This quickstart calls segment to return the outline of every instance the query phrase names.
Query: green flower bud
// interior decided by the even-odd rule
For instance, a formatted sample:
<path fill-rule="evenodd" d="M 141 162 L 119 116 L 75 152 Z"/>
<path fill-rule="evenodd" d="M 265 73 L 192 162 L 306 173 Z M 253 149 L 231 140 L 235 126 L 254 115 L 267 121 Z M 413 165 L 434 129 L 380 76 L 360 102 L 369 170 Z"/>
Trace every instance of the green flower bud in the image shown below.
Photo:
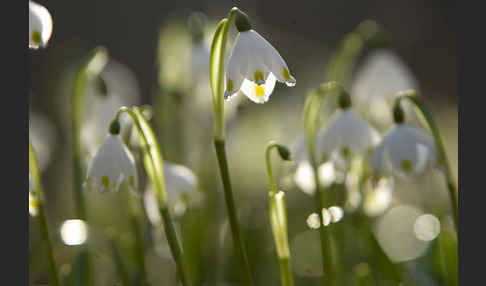
<path fill-rule="evenodd" d="M 251 25 L 248 17 L 247 14 L 246 14 L 240 10 L 239 9 L 236 13 L 235 25 L 238 31 L 241 32 L 245 32 L 251 29 L 252 27 Z"/>
<path fill-rule="evenodd" d="M 289 150 L 286 146 L 278 144 L 276 146 L 279 154 L 282 159 L 286 161 L 290 161 L 292 160 L 290 151 Z"/>
<path fill-rule="evenodd" d="M 400 105 L 398 103 L 394 105 L 393 110 L 393 114 L 394 122 L 397 124 L 403 123 L 404 121 L 404 112 Z"/>
<path fill-rule="evenodd" d="M 345 93 L 340 93 L 339 98 L 338 96 L 339 105 L 341 109 L 345 109 L 351 107 L 351 101 L 350 97 L 348 93 L 344 92 Z"/>
<path fill-rule="evenodd" d="M 120 133 L 121 127 L 118 118 L 115 118 L 110 124 L 109 129 L 109 133 L 113 135 L 118 135 Z"/>

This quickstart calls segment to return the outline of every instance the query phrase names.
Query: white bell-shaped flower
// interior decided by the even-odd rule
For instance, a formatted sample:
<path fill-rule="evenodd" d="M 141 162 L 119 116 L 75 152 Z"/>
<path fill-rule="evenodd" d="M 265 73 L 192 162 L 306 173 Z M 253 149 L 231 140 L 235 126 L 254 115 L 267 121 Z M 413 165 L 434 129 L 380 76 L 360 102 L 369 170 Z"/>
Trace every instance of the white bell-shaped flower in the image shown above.
<path fill-rule="evenodd" d="M 251 100 L 257 103 L 265 103 L 274 89 L 276 81 L 284 82 L 289 86 L 293 86 L 297 83 L 295 79 L 290 73 L 286 63 L 275 48 L 252 28 L 246 31 L 239 32 L 236 38 L 234 47 L 229 59 L 226 70 L 226 82 L 225 99 L 229 99 L 240 90 Z"/>
<path fill-rule="evenodd" d="M 183 193 L 187 193 L 193 190 L 198 184 L 198 180 L 195 174 L 188 168 L 182 165 L 177 164 L 164 161 L 164 175 L 166 186 L 166 188 L 169 199 L 175 199 Z"/>
<path fill-rule="evenodd" d="M 33 182 L 32 181 L 30 174 L 29 175 L 29 212 L 30 216 L 36 216 L 38 213 L 38 201 L 37 197 L 34 193 L 34 191 L 35 187 Z"/>
<path fill-rule="evenodd" d="M 138 181 L 135 163 L 133 156 L 121 140 L 118 135 L 109 135 L 96 153 L 90 163 L 87 174 L 85 185 L 88 189 L 99 190 L 100 192 L 111 191 L 118 191 L 122 185 L 126 185 L 130 191 L 135 191 L 138 185 Z"/>
<path fill-rule="evenodd" d="M 428 168 L 436 166 L 437 162 L 437 152 L 432 137 L 427 133 L 407 124 L 402 123 L 396 125 L 384 135 L 382 141 L 378 144 L 373 152 L 370 163 L 373 170 L 377 175 L 383 175 L 394 174 L 404 178 L 411 178 L 416 177 L 424 173 Z"/>
<path fill-rule="evenodd" d="M 380 135 L 369 123 L 361 118 L 360 115 L 351 108 L 347 108 L 345 109 L 338 109 L 329 119 L 327 124 L 323 126 L 318 136 L 316 145 L 318 158 L 322 158 L 324 156 L 331 158 L 337 155 L 347 160 L 358 155 L 362 155 L 367 151 L 374 147 L 380 141 Z"/>
<path fill-rule="evenodd" d="M 377 50 L 366 57 L 361 65 L 357 67 L 356 74 L 352 83 L 350 92 L 353 96 L 353 101 L 358 109 L 363 111 L 365 117 L 370 119 L 380 127 L 388 126 L 392 121 L 389 111 L 398 92 L 402 90 L 414 89 L 419 90 L 418 83 L 413 73 L 404 61 L 394 52 L 390 50 Z"/>
<path fill-rule="evenodd" d="M 193 206 L 194 203 L 197 203 L 197 196 L 192 196 L 198 184 L 198 179 L 194 173 L 188 168 L 182 165 L 176 164 L 165 161 L 163 162 L 164 168 L 164 175 L 166 191 L 169 205 L 173 207 L 174 213 L 179 216 L 183 214 L 186 210 L 186 208 Z M 149 220 L 154 224 L 158 224 L 161 220 L 158 207 L 157 198 L 152 186 L 150 185 L 144 193 L 144 203 Z"/>
<path fill-rule="evenodd" d="M 29 49 L 36 49 L 46 46 L 51 36 L 53 27 L 51 14 L 49 12 L 45 7 L 32 1 L 29 1 Z"/>

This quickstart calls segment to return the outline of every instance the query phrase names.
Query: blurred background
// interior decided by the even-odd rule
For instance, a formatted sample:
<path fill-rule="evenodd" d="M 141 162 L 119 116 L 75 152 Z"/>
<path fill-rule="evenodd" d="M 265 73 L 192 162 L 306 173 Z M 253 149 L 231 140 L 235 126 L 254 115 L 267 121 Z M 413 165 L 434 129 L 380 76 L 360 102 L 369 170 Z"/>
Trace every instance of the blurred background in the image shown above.
<path fill-rule="evenodd" d="M 61 230 L 67 219 L 76 219 L 73 201 L 70 114 L 73 83 L 80 61 L 94 48 L 101 45 L 108 49 L 109 59 L 101 74 L 105 86 L 96 81 L 89 82 L 86 92 L 81 134 L 82 164 L 85 168 L 106 135 L 108 125 L 119 106 L 144 105 L 159 139 L 165 160 L 188 167 L 197 178 L 190 191 L 174 190 L 173 210 L 183 242 L 186 258 L 194 285 L 239 285 L 238 262 L 233 247 L 212 140 L 212 106 L 208 74 L 209 48 L 216 25 L 235 4 L 250 16 L 254 28 L 279 51 L 297 80 L 297 86 L 290 88 L 278 83 L 268 103 L 262 105 L 254 104 L 241 94 L 225 104 L 227 124 L 227 154 L 240 222 L 246 239 L 250 262 L 257 285 L 279 285 L 279 270 L 268 215 L 268 185 L 264 163 L 264 148 L 269 140 L 275 140 L 297 151 L 303 135 L 302 109 L 307 92 L 327 80 L 326 75 L 331 57 L 339 51 L 344 37 L 365 20 L 373 20 L 384 29 L 388 45 L 384 48 L 363 48 L 343 83 L 361 115 L 383 134 L 392 126 L 390 103 L 397 91 L 414 88 L 420 92 L 436 118 L 456 180 L 457 176 L 458 114 L 457 110 L 456 1 L 303 1 L 297 2 L 267 1 L 144 1 L 140 2 L 107 0 L 67 1 L 39 1 L 52 14 L 53 33 L 47 48 L 29 52 L 30 79 L 29 136 L 37 152 L 47 201 L 47 212 L 57 263 L 64 278 L 72 273 L 80 244 L 87 243 L 96 253 L 94 257 L 96 285 L 115 285 L 119 280 L 110 250 L 103 238 L 107 231 L 115 233 L 128 269 L 135 269 L 132 250 L 134 238 L 120 194 L 85 193 L 90 221 L 89 235 L 79 243 L 70 243 Z M 352 191 L 352 176 L 334 176 L 329 188 L 334 193 L 331 205 L 341 207 L 345 214 L 333 225 L 337 234 L 335 244 L 344 285 L 457 285 L 456 239 L 452 224 L 447 191 L 442 173 L 432 169 L 428 174 L 412 182 L 398 179 L 363 192 Z M 318 235 L 309 220 L 314 208 L 311 181 L 304 169 L 298 168 L 299 160 L 290 163 L 273 160 L 279 187 L 287 193 L 288 228 L 295 285 L 319 285 L 321 272 Z M 147 206 L 143 216 L 144 223 L 145 263 L 149 282 L 153 285 L 176 285 L 175 266 L 171 258 L 162 227 Z M 30 251 L 30 281 L 32 285 L 47 284 L 47 271 L 36 219 L 31 216 L 29 226 Z M 150 201 L 150 186 L 145 179 L 135 136 L 128 133 L 125 137 L 138 162 L 142 202 Z M 423 126 L 412 110 L 407 110 L 409 122 L 417 126 Z M 331 99 L 323 109 L 324 118 L 332 113 L 335 103 Z M 232 28 L 230 42 L 237 32 Z"/>

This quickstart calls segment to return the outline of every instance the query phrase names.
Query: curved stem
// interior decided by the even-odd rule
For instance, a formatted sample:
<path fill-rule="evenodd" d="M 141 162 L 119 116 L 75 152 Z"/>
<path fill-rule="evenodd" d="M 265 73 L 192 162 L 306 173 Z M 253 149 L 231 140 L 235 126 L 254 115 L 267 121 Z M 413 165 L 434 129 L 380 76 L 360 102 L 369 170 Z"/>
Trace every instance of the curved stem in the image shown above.
<path fill-rule="evenodd" d="M 139 135 L 145 150 L 144 155 L 144 165 L 155 190 L 157 196 L 159 207 L 159 211 L 161 215 L 169 246 L 176 265 L 180 280 L 183 286 L 187 286 L 191 285 L 183 261 L 183 253 L 181 244 L 177 236 L 169 210 L 165 185 L 162 154 L 159 147 L 154 134 L 150 126 L 140 111 L 136 106 L 132 110 L 126 107 L 121 107 L 115 115 L 115 119 L 116 121 L 121 113 L 125 113 L 129 115 L 137 129 Z"/>
<path fill-rule="evenodd" d="M 442 165 L 444 167 L 444 171 L 445 177 L 450 199 L 451 207 L 454 217 L 454 224 L 457 232 L 458 228 L 458 206 L 457 189 L 455 181 L 452 173 L 447 155 L 440 135 L 439 130 L 434 120 L 431 112 L 420 98 L 419 94 L 414 90 L 407 90 L 407 91 L 398 92 L 398 96 L 395 102 L 395 106 L 400 104 L 402 99 L 407 99 L 411 101 L 417 108 L 420 112 L 430 131 L 432 133 L 439 156 L 439 165 Z"/>
<path fill-rule="evenodd" d="M 224 104 L 224 77 L 225 75 L 224 62 L 227 40 L 229 28 L 236 14 L 240 10 L 235 7 L 230 10 L 228 17 L 221 20 L 215 32 L 211 46 L 210 63 L 210 81 L 212 92 L 214 116 L 214 135 L 215 139 L 224 141 L 225 135 Z"/>
<path fill-rule="evenodd" d="M 287 220 L 285 200 L 285 193 L 281 191 L 277 191 L 277 187 L 273 176 L 270 158 L 270 153 L 273 148 L 277 148 L 283 160 L 289 160 L 290 155 L 286 157 L 280 153 L 284 147 L 279 145 L 274 141 L 270 141 L 265 150 L 265 161 L 270 185 L 269 200 L 269 214 L 279 262 L 280 266 L 281 282 L 283 286 L 293 286 L 294 284 L 290 262 L 290 252 L 288 243 L 287 224 Z"/>
<path fill-rule="evenodd" d="M 304 108 L 304 125 L 308 147 L 309 156 L 313 170 L 315 187 L 315 211 L 319 216 L 321 222 L 324 222 L 322 213 L 323 205 L 323 201 L 327 201 L 326 195 L 321 188 L 319 183 L 318 160 L 316 157 L 315 146 L 315 132 L 321 104 L 324 99 L 328 94 L 347 95 L 347 93 L 342 86 L 342 85 L 335 81 L 331 81 L 322 85 L 317 92 L 311 94 L 307 97 Z M 330 228 L 326 230 L 322 225 L 319 229 L 320 233 L 321 250 L 323 273 L 322 281 L 324 285 L 334 285 L 335 278 L 333 273 L 335 273 L 331 254 L 332 245 Z"/>
<path fill-rule="evenodd" d="M 273 175 L 270 158 L 270 152 L 272 149 L 277 147 L 277 143 L 274 141 L 270 141 L 265 150 L 265 161 L 267 170 L 267 174 L 269 179 L 270 189 L 274 196 L 275 195 L 277 194 L 277 188 Z"/>
<path fill-rule="evenodd" d="M 32 179 L 35 185 L 34 190 L 36 198 L 38 201 L 38 205 L 39 221 L 40 225 L 41 235 L 45 243 L 47 255 L 49 279 L 52 285 L 56 286 L 60 285 L 59 283 L 57 270 L 52 247 L 50 240 L 49 232 L 47 224 L 47 220 L 44 207 L 44 195 L 39 173 L 38 165 L 36 157 L 35 152 L 30 141 L 29 142 L 29 168 Z"/>

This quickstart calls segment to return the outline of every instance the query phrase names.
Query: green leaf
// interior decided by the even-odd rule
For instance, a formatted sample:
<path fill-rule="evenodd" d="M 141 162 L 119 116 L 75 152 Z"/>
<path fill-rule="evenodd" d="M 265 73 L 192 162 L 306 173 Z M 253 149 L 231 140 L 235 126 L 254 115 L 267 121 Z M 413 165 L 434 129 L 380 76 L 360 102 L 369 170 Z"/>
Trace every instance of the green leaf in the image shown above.
<path fill-rule="evenodd" d="M 154 188 L 157 192 L 161 207 L 167 205 L 167 196 L 165 190 L 165 186 L 163 168 L 163 159 L 162 154 L 154 133 L 152 129 L 139 108 L 135 107 L 134 106 L 133 111 L 137 118 L 137 123 L 139 128 L 144 135 L 146 147 L 147 151 L 144 156 L 144 162 L 147 172 L 151 179 L 154 184 Z"/>
<path fill-rule="evenodd" d="M 224 76 L 225 72 L 224 67 L 224 59 L 227 35 L 228 27 L 229 29 L 228 20 L 225 18 L 219 23 L 215 32 L 211 48 L 210 61 L 210 81 L 213 99 L 214 117 L 214 130 L 216 138 L 220 139 L 224 139 Z"/>

